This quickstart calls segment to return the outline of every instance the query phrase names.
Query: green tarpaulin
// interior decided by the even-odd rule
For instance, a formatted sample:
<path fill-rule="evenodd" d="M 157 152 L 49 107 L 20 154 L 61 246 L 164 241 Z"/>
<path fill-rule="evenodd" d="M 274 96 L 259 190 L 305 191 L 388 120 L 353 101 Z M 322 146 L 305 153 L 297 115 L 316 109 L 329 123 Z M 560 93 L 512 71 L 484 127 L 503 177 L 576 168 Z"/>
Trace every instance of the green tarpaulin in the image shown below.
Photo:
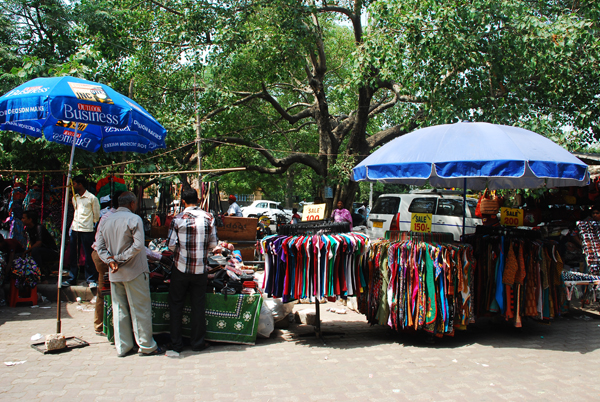
<path fill-rule="evenodd" d="M 254 345 L 256 339 L 262 300 L 260 295 L 230 295 L 226 297 L 221 294 L 207 294 L 206 309 L 207 331 L 206 340 L 216 342 L 222 342 Z M 168 300 L 168 293 L 152 293 L 153 334 L 168 333 L 170 329 L 170 316 Z M 112 343 L 114 335 L 111 298 L 108 294 L 105 298 L 104 331 Z M 185 303 L 183 318 L 183 336 L 190 337 L 191 309 L 189 300 Z"/>

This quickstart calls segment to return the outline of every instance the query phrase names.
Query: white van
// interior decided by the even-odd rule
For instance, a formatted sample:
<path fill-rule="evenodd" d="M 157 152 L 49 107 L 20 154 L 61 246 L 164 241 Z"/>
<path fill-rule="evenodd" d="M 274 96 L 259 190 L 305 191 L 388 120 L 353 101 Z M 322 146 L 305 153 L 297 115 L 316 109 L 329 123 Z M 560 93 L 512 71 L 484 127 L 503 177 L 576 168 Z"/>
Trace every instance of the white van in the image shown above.
<path fill-rule="evenodd" d="M 410 231 L 412 213 L 432 214 L 431 232 L 439 232 L 452 233 L 455 241 L 459 241 L 462 234 L 463 214 L 463 197 L 455 193 L 436 192 L 433 190 L 411 192 L 411 194 L 384 194 L 379 196 L 370 213 L 367 223 L 367 233 L 371 239 L 385 237 L 385 232 L 391 230 Z M 482 219 L 474 216 L 477 200 L 467 197 L 466 229 L 465 234 L 474 233 L 476 225 L 482 225 Z"/>

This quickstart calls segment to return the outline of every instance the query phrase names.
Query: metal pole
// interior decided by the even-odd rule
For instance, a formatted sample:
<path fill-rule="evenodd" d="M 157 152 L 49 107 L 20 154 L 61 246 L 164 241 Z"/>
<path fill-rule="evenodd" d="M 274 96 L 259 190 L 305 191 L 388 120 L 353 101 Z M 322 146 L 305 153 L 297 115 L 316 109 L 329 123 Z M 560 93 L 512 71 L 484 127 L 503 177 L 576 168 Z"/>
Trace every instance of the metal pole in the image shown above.
<path fill-rule="evenodd" d="M 69 188 L 71 179 L 77 135 L 78 123 L 75 121 L 75 130 L 73 138 L 73 142 L 71 152 L 65 192 L 65 201 L 63 211 L 63 219 L 59 266 L 59 274 L 57 288 L 57 333 L 61 333 L 61 310 L 60 301 L 62 282 L 62 276 L 64 264 L 64 254 L 67 220 L 67 215 L 69 199 Z"/>
<path fill-rule="evenodd" d="M 465 233 L 466 217 L 466 205 L 467 185 L 467 179 L 465 176 L 464 180 L 463 191 L 463 222 L 462 235 L 464 238 Z"/>
<path fill-rule="evenodd" d="M 198 175 L 199 185 L 200 187 L 201 175 L 201 169 L 202 171 L 201 164 L 202 153 L 201 146 L 201 130 L 200 119 L 200 115 L 199 111 L 197 111 L 196 116 L 197 120 L 196 131 L 197 147 L 198 169 Z"/>
<path fill-rule="evenodd" d="M 197 147 L 198 169 L 198 183 L 199 191 L 201 188 L 200 184 L 201 180 L 201 159 L 202 155 L 201 150 L 201 135 L 200 116 L 200 112 L 198 106 L 196 94 L 196 76 L 194 72 L 194 96 L 196 111 L 196 135 Z"/>
<path fill-rule="evenodd" d="M 369 208 L 372 209 L 373 207 L 373 182 L 370 182 L 370 187 L 369 204 Z"/>

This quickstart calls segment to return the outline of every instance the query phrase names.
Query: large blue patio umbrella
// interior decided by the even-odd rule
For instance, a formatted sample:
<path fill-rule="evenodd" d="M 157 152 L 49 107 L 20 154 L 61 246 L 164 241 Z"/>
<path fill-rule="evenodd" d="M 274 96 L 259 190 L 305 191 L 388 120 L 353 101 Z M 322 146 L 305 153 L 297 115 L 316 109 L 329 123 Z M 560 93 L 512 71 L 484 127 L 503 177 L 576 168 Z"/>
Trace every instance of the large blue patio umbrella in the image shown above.
<path fill-rule="evenodd" d="M 589 183 L 589 175 L 587 165 L 560 146 L 543 136 L 528 130 L 516 127 L 479 122 L 461 122 L 452 124 L 440 125 L 420 129 L 393 140 L 376 151 L 353 168 L 353 181 L 378 181 L 389 183 L 423 186 L 428 182 L 432 187 L 445 188 L 457 187 L 465 189 L 509 189 L 575 186 L 582 186 Z"/>
<path fill-rule="evenodd" d="M 370 181 L 423 186 L 428 180 L 431 186 L 443 188 L 457 187 L 466 188 L 480 190 L 487 188 L 491 189 L 557 187 L 586 185 L 589 180 L 587 165 L 560 146 L 543 136 L 528 130 L 516 127 L 486 123 L 468 122 L 460 122 L 452 124 L 440 125 L 420 129 L 390 141 L 353 168 L 353 180 L 358 181 Z"/>
<path fill-rule="evenodd" d="M 122 151 L 144 153 L 160 148 L 165 148 L 166 131 L 163 126 L 138 104 L 129 98 L 118 93 L 108 86 L 77 78 L 66 76 L 50 78 L 37 78 L 19 86 L 0 97 L 0 131 L 11 131 L 39 138 L 43 136 L 50 141 L 71 146 L 71 153 L 66 187 L 60 255 L 57 305 L 58 313 L 57 332 L 60 332 L 60 292 L 62 277 L 67 214 L 69 191 L 75 147 L 96 153 L 102 146 L 105 152 L 117 152 Z"/>

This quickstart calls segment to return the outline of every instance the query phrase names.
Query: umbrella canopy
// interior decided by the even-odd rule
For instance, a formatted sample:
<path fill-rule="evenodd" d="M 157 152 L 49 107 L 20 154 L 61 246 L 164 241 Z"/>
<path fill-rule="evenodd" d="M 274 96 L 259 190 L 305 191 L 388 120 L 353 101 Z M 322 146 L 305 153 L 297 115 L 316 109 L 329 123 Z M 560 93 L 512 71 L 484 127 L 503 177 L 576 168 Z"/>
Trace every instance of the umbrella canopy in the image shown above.
<path fill-rule="evenodd" d="M 475 189 L 536 188 L 543 187 L 582 186 L 590 182 L 587 165 L 558 145 L 543 136 L 522 128 L 486 123 L 461 122 L 453 124 L 441 125 L 420 129 L 391 141 L 365 159 L 353 169 L 353 181 L 377 181 L 421 186 L 429 182 L 431 186 L 445 188 L 454 187 Z"/>
<path fill-rule="evenodd" d="M 0 131 L 12 131 L 39 138 L 43 135 L 47 140 L 71 146 L 75 134 L 77 138 L 75 147 L 95 152 L 102 146 L 106 152 L 129 151 L 143 153 L 165 147 L 166 130 L 143 108 L 134 101 L 105 85 L 77 78 L 67 77 L 38 78 L 21 85 L 0 97 Z"/>
<path fill-rule="evenodd" d="M 71 152 L 65 197 L 60 255 L 57 306 L 57 332 L 61 333 L 60 306 L 60 291 L 62 280 L 68 201 L 75 147 L 95 152 L 102 146 L 106 152 L 129 151 L 144 153 L 159 148 L 165 148 L 166 130 L 143 108 L 132 100 L 118 93 L 108 86 L 77 78 L 67 76 L 61 77 L 34 79 L 12 90 L 0 97 L 0 131 L 11 131 L 39 138 L 43 136 L 50 141 L 71 146 Z"/>

